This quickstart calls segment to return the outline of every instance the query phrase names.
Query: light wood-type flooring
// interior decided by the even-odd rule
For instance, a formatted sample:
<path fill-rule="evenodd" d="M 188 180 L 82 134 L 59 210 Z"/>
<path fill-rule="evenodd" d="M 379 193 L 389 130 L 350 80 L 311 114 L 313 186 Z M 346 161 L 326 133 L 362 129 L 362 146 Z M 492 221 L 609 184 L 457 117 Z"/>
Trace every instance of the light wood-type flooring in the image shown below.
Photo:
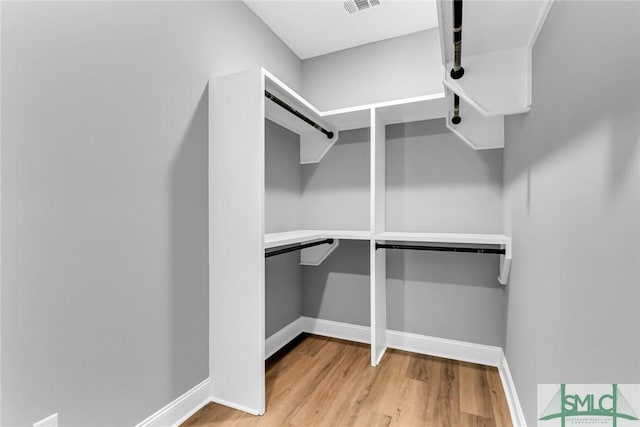
<path fill-rule="evenodd" d="M 263 416 L 257 417 L 213 403 L 208 404 L 184 423 L 181 427 L 236 426 L 304 427 L 311 426 L 435 426 L 465 427 L 470 426 L 512 426 L 509 411 L 497 369 L 490 367 L 389 349 L 377 368 L 370 367 L 370 349 L 368 345 L 311 335 L 303 335 L 267 361 L 266 376 L 267 401 L 266 412 Z"/>

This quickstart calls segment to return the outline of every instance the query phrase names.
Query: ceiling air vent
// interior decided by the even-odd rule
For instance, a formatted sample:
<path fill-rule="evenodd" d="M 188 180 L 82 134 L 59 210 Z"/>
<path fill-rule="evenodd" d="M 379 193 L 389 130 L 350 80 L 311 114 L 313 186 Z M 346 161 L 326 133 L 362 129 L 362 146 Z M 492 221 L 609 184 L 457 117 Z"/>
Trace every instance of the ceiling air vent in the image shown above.
<path fill-rule="evenodd" d="M 344 6 L 346 11 L 350 14 L 356 13 L 372 7 L 380 5 L 380 0 L 350 0 L 344 2 Z"/>

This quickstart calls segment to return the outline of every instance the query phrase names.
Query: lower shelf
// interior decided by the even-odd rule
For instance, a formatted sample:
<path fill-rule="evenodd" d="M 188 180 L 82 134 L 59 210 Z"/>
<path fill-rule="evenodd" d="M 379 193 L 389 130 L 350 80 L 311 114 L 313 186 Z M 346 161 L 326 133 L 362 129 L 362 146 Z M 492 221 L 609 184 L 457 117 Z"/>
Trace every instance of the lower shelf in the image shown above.
<path fill-rule="evenodd" d="M 368 240 L 371 238 L 371 233 L 367 231 L 337 230 L 295 230 L 291 231 L 265 234 L 264 239 L 264 249 L 291 244 L 308 242 L 313 240 L 330 238 L 335 239 Z"/>

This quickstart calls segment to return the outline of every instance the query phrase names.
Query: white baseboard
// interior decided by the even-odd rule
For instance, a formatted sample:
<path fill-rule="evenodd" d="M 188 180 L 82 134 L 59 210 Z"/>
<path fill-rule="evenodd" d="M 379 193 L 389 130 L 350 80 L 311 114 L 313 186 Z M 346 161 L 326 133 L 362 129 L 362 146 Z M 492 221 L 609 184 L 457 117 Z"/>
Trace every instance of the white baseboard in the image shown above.
<path fill-rule="evenodd" d="M 498 368 L 506 398 L 514 427 L 527 427 L 527 423 L 519 400 L 515 386 L 504 352 L 501 359 L 501 364 Z"/>
<path fill-rule="evenodd" d="M 210 381 L 208 378 L 199 384 L 135 426 L 138 427 L 176 427 L 185 421 L 210 401 L 209 395 L 210 393 Z"/>
<path fill-rule="evenodd" d="M 225 400 L 214 397 L 209 397 L 211 402 L 219 404 L 248 413 L 252 415 L 258 416 L 263 414 L 263 412 L 260 412 L 248 407 L 241 405 L 236 404 Z"/>
<path fill-rule="evenodd" d="M 483 345 L 460 341 L 427 336 L 391 330 L 387 330 L 386 336 L 387 340 L 387 347 L 396 349 L 440 357 L 474 363 L 497 367 L 501 364 L 503 355 L 502 348 L 495 346 Z"/>
<path fill-rule="evenodd" d="M 303 330 L 308 333 L 335 338 L 358 342 L 370 344 L 370 329 L 368 326 L 364 326 L 326 320 L 306 317 L 301 317 L 303 324 Z"/>
<path fill-rule="evenodd" d="M 304 317 L 300 317 L 275 333 L 265 340 L 265 359 L 267 359 L 294 339 L 299 335 L 304 332 Z"/>

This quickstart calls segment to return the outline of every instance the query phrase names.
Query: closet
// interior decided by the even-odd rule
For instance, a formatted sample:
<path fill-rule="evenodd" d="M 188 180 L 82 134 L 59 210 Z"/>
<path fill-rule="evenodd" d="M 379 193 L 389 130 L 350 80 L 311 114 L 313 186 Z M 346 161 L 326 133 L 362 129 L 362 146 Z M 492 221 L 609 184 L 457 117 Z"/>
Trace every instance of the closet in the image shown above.
<path fill-rule="evenodd" d="M 411 344 L 402 342 L 406 337 L 388 332 L 388 313 L 398 317 L 398 307 L 388 312 L 387 258 L 406 252 L 418 257 L 428 253 L 454 252 L 452 256 L 469 257 L 468 252 L 487 254 L 500 283 L 507 282 L 511 257 L 510 238 L 473 229 L 473 221 L 467 221 L 469 212 L 463 215 L 466 229 L 435 229 L 427 224 L 452 223 L 457 219 L 438 220 L 437 206 L 424 206 L 424 185 L 398 169 L 419 171 L 421 161 L 411 134 L 417 130 L 413 122 L 443 126 L 451 108 L 445 93 L 325 112 L 319 111 L 265 69 L 259 69 L 215 79 L 210 86 L 210 257 L 210 366 L 213 400 L 258 415 L 265 411 L 264 359 L 302 331 L 316 331 L 313 307 L 306 307 L 300 292 L 313 292 L 315 282 L 327 282 L 323 304 L 340 304 L 339 298 L 331 298 L 331 286 L 359 286 L 350 309 L 369 315 L 368 322 L 350 319 L 344 308 L 332 310 L 346 317 L 340 320 L 354 330 L 354 339 L 371 343 L 371 366 L 377 366 L 389 346 L 410 349 Z M 353 283 L 330 283 L 342 272 L 322 271 L 323 262 L 337 266 L 340 256 L 358 259 L 358 266 L 368 259 L 368 271 L 346 272 Z M 442 188 L 440 196 L 450 204 L 445 217 L 455 216 L 457 206 L 468 210 L 489 193 L 469 192 L 475 199 L 462 204 L 450 203 L 457 198 Z M 491 176 L 492 160 L 484 161 L 481 172 Z M 458 149 L 474 156 L 478 153 L 458 141 Z M 438 158 L 423 163 L 437 174 Z M 331 335 L 332 323 L 320 325 L 321 333 Z M 487 202 L 498 213 L 500 199 Z M 302 316 L 302 323 L 295 319 L 301 310 L 310 316 Z M 289 302 L 302 309 L 283 309 Z M 453 167 L 468 169 L 463 160 Z M 451 159 L 456 153 L 447 153 L 442 160 Z M 273 293 L 267 300 L 265 286 Z M 402 187 L 405 180 L 412 187 Z"/>

